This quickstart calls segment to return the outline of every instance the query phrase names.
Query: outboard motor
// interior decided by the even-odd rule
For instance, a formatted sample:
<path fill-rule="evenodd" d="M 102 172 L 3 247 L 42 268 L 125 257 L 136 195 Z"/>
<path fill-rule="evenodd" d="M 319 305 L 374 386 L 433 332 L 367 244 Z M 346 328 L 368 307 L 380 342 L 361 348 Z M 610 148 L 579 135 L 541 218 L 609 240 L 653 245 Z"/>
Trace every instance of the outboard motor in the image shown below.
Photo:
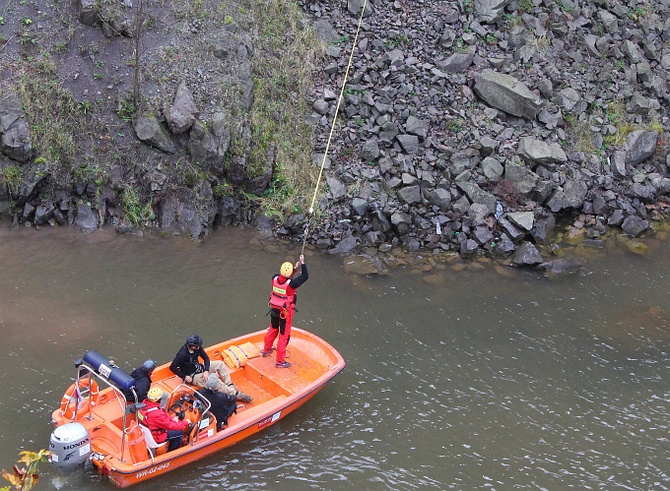
<path fill-rule="evenodd" d="M 74 422 L 60 426 L 53 431 L 50 438 L 50 451 L 49 462 L 60 470 L 69 471 L 75 470 L 79 465 L 85 463 L 91 454 L 91 446 L 89 434 L 85 427 L 80 423 Z"/>

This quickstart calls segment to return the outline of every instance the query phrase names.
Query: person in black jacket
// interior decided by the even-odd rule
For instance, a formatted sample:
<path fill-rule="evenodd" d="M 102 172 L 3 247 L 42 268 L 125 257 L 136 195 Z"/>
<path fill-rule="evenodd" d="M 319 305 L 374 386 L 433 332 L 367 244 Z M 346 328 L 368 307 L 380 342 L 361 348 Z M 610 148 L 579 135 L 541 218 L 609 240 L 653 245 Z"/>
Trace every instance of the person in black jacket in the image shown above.
<path fill-rule="evenodd" d="M 156 367 L 156 363 L 150 359 L 145 361 L 142 365 L 131 372 L 131 376 L 135 381 L 135 392 L 137 395 L 137 401 L 141 402 L 148 397 L 147 395 L 152 383 L 151 376 Z M 124 394 L 127 402 L 132 403 L 136 402 L 132 391 L 126 390 Z"/>
<path fill-rule="evenodd" d="M 217 422 L 217 431 L 219 431 L 228 425 L 228 420 L 231 415 L 236 412 L 237 406 L 236 400 L 234 396 L 227 394 L 218 391 L 218 377 L 212 373 L 207 379 L 205 387 L 198 389 L 198 392 L 208 400 L 211 404 L 210 411 L 216 418 Z"/>
<path fill-rule="evenodd" d="M 223 393 L 232 395 L 238 400 L 247 403 L 251 402 L 252 397 L 237 390 L 223 361 L 217 360 L 211 361 L 204 348 L 202 347 L 203 341 L 198 335 L 192 335 L 187 338 L 186 342 L 179 350 L 175 356 L 170 366 L 170 370 L 184 380 L 185 383 L 195 385 L 199 387 L 205 387 L 206 381 L 210 375 L 210 371 L 218 377 L 218 391 Z"/>

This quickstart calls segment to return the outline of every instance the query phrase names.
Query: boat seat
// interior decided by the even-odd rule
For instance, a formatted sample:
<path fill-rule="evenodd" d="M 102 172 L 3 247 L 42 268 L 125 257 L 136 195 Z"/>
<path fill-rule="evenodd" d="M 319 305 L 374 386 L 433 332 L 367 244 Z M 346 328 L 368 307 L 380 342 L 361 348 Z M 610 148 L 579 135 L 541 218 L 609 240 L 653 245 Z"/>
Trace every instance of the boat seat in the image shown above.
<path fill-rule="evenodd" d="M 150 429 L 142 424 L 138 424 L 144 436 L 146 445 L 152 462 L 154 461 L 154 457 L 166 453 L 168 441 L 159 444 L 155 440 L 152 434 Z"/>

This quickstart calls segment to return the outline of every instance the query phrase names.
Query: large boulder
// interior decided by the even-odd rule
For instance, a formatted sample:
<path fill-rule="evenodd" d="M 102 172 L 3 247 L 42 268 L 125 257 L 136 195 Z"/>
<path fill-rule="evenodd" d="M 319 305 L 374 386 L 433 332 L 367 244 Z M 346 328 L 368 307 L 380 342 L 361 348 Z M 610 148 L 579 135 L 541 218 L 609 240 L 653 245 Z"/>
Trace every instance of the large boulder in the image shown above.
<path fill-rule="evenodd" d="M 536 247 L 530 242 L 524 242 L 516 251 L 512 260 L 512 265 L 517 266 L 535 266 L 543 263 L 545 261 Z"/>
<path fill-rule="evenodd" d="M 175 153 L 176 149 L 174 142 L 173 142 L 169 133 L 155 116 L 150 115 L 139 117 L 135 125 L 135 131 L 138 138 L 142 141 L 164 152 L 172 154 Z"/>
<path fill-rule="evenodd" d="M 520 117 L 531 119 L 535 118 L 542 108 L 542 102 L 541 98 L 528 89 L 527 86 L 512 76 L 496 72 L 490 69 L 486 69 L 475 76 L 475 84 L 474 89 L 475 93 L 487 103 L 507 113 Z"/>
<path fill-rule="evenodd" d="M 176 90 L 172 105 L 165 110 L 164 113 L 167 124 L 173 134 L 181 134 L 189 130 L 195 121 L 199 113 L 191 92 L 184 81 L 181 81 Z"/>
<path fill-rule="evenodd" d="M 32 157 L 32 145 L 30 139 L 30 132 L 28 126 L 25 121 L 25 116 L 18 96 L 12 93 L 8 93 L 0 97 L 0 152 L 13 160 L 20 162 L 26 162 Z"/>

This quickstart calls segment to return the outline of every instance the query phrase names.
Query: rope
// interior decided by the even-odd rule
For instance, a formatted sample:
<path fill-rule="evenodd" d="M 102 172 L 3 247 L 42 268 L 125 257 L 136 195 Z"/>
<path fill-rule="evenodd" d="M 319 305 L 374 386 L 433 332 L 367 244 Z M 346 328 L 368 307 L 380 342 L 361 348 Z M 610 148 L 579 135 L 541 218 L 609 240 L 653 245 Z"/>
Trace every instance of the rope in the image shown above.
<path fill-rule="evenodd" d="M 367 0 L 364 0 L 359 18 L 356 32 L 352 46 L 348 62 L 340 92 L 336 106 L 326 146 L 315 187 L 309 210 L 309 217 L 305 227 L 303 242 L 301 251 L 301 255 L 304 254 L 305 247 L 311 219 L 314 209 L 315 202 L 320 184 L 333 135 L 336 122 L 348 77 L 353 60 L 354 53 L 361 28 L 363 18 L 367 4 Z"/>

